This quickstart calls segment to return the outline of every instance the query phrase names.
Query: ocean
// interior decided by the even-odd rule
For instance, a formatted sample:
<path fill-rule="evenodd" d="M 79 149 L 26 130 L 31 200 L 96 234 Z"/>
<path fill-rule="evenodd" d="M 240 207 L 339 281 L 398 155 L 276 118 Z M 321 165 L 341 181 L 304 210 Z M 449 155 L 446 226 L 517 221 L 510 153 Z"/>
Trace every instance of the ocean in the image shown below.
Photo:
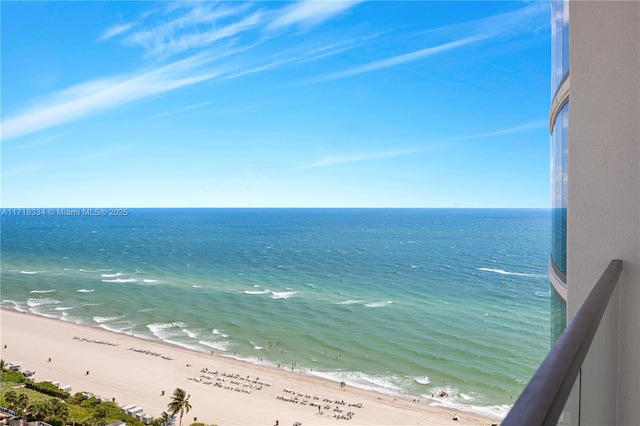
<path fill-rule="evenodd" d="M 1 220 L 1 306 L 179 345 L 194 350 L 226 355 L 253 362 L 287 368 L 373 390 L 493 416 L 504 416 L 548 351 L 550 343 L 550 286 L 545 274 L 550 248 L 550 210 L 500 209 L 91 209 L 21 211 L 3 208 Z M 447 398 L 437 396 L 445 390 Z"/>

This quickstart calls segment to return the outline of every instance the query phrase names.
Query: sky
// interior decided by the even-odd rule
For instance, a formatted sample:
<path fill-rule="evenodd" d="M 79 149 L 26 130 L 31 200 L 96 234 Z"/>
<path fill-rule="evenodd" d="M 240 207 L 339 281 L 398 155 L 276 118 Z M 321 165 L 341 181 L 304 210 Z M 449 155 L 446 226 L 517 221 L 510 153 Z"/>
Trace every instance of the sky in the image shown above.
<path fill-rule="evenodd" d="M 0 114 L 1 207 L 374 207 L 549 208 L 551 201 L 548 115 L 550 99 L 550 8 L 548 0 L 527 2 L 487 1 L 325 1 L 290 2 L 122 1 L 1 2 L 1 110 Z"/>

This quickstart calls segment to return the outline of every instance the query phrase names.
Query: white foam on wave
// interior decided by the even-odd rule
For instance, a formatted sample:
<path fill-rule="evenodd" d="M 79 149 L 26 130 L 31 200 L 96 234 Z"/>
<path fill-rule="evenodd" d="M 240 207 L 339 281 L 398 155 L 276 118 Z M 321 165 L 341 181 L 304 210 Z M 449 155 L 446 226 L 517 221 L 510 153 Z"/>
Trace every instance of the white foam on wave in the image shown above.
<path fill-rule="evenodd" d="M 75 309 L 74 307 L 56 307 L 55 310 L 60 311 L 65 311 Z M 64 315 L 64 312 L 63 313 Z"/>
<path fill-rule="evenodd" d="M 109 331 L 119 333 L 126 333 L 128 334 L 130 330 L 134 327 L 133 323 L 125 321 L 120 322 L 113 322 L 103 323 L 99 325 L 102 328 Z"/>
<path fill-rule="evenodd" d="M 27 300 L 27 305 L 31 308 L 43 306 L 45 305 L 58 304 L 61 302 L 59 301 L 54 299 L 48 298 L 31 298 Z"/>
<path fill-rule="evenodd" d="M 189 337 L 194 339 L 198 337 L 199 334 L 196 332 L 185 328 L 181 330 L 181 331 Z"/>
<path fill-rule="evenodd" d="M 225 341 L 213 341 L 213 342 L 201 340 L 198 343 L 216 350 L 223 351 L 227 351 L 227 350 L 229 346 L 229 342 Z"/>
<path fill-rule="evenodd" d="M 359 304 L 363 302 L 359 300 L 349 299 L 351 300 L 346 300 L 341 302 L 337 302 L 338 305 L 348 305 Z"/>
<path fill-rule="evenodd" d="M 225 332 L 215 329 L 213 329 L 212 332 L 212 334 L 217 335 L 219 335 L 226 338 L 227 337 L 229 337 L 229 335 L 224 333 Z"/>
<path fill-rule="evenodd" d="M 143 282 L 146 283 L 155 283 L 159 281 L 160 280 L 150 279 L 143 279 Z"/>
<path fill-rule="evenodd" d="M 124 316 L 120 316 L 104 317 L 94 316 L 93 319 L 96 323 L 100 324 L 104 324 L 104 323 L 116 321 L 120 319 L 124 318 Z"/>
<path fill-rule="evenodd" d="M 548 298 L 551 296 L 551 292 L 549 291 L 540 292 L 542 291 L 537 291 L 536 290 L 535 295 L 542 298 Z"/>
<path fill-rule="evenodd" d="M 422 377 L 417 377 L 413 380 L 419 384 L 426 385 L 431 383 L 430 378 L 427 376 L 420 376 Z"/>
<path fill-rule="evenodd" d="M 33 275 L 38 274 L 38 271 L 26 271 L 22 270 L 21 269 L 20 274 Z"/>
<path fill-rule="evenodd" d="M 56 291 L 55 289 L 51 289 L 49 290 L 33 290 L 29 292 L 31 293 L 38 294 L 47 293 L 51 293 Z"/>
<path fill-rule="evenodd" d="M 80 289 L 78 290 L 77 291 L 77 292 L 84 293 L 90 293 L 94 292 L 94 289 Z"/>
<path fill-rule="evenodd" d="M 244 294 L 253 295 L 264 294 L 271 293 L 271 291 L 267 289 L 263 290 L 247 290 L 243 291 Z"/>
<path fill-rule="evenodd" d="M 370 308 L 378 308 L 387 306 L 393 303 L 392 301 L 381 301 L 379 302 L 373 302 L 365 304 L 364 306 Z"/>
<path fill-rule="evenodd" d="M 271 298 L 274 299 L 287 299 L 299 293 L 298 291 L 287 291 L 285 292 L 272 292 Z"/>
<path fill-rule="evenodd" d="M 186 330 L 186 324 L 181 322 L 174 322 L 172 323 L 158 323 L 148 324 L 147 327 L 152 333 L 153 335 L 162 340 L 168 341 L 169 338 L 178 336 L 183 333 L 188 334 Z"/>
<path fill-rule="evenodd" d="M 523 277 L 544 278 L 546 278 L 546 275 L 540 274 L 521 273 L 519 272 L 511 272 L 500 269 L 488 268 L 477 268 L 477 270 L 489 272 L 492 272 L 504 275 L 518 276 Z"/>
<path fill-rule="evenodd" d="M 196 285 L 192 285 L 192 288 L 202 288 L 202 286 Z"/>
<path fill-rule="evenodd" d="M 123 273 L 119 272 L 118 272 L 114 274 L 101 274 L 101 277 L 104 278 L 113 278 L 118 277 L 124 275 Z"/>
<path fill-rule="evenodd" d="M 118 278 L 116 279 L 108 279 L 110 280 L 105 279 L 101 280 L 102 282 L 109 283 L 130 283 L 137 282 L 138 280 L 134 278 Z"/>
<path fill-rule="evenodd" d="M 361 372 L 345 371 L 338 371 L 320 372 L 314 371 L 308 373 L 313 375 L 337 382 L 342 381 L 348 382 L 350 386 L 354 386 L 361 389 L 377 391 L 378 392 L 393 395 L 399 394 L 404 390 L 395 384 L 392 376 L 372 376 Z"/>

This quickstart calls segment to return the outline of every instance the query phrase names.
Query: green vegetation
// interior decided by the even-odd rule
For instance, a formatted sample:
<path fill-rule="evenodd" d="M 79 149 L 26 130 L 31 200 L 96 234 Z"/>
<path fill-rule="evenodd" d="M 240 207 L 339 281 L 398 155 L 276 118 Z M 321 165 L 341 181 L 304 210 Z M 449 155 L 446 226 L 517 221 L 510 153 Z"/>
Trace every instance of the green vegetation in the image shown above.
<path fill-rule="evenodd" d="M 25 381 L 24 384 L 28 389 L 32 389 L 36 391 L 47 395 L 65 400 L 70 397 L 70 393 L 60 390 L 57 386 L 50 382 L 42 382 L 34 383 L 29 381 Z"/>
<path fill-rule="evenodd" d="M 1 375 L 1 379 L 2 383 L 7 384 L 14 384 L 23 383 L 26 379 L 24 375 L 20 372 L 16 371 L 2 371 Z"/>

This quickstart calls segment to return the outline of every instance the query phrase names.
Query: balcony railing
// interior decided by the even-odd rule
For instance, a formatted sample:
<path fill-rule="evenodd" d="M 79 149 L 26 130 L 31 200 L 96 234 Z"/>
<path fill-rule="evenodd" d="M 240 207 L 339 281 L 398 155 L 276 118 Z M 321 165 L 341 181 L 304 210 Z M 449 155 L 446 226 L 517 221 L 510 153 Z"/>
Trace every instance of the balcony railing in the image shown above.
<path fill-rule="evenodd" d="M 612 260 L 576 314 L 553 347 L 502 423 L 503 426 L 515 425 L 520 426 L 600 424 L 615 424 L 615 413 L 617 341 L 617 295 L 616 286 L 623 266 L 621 260 Z"/>

